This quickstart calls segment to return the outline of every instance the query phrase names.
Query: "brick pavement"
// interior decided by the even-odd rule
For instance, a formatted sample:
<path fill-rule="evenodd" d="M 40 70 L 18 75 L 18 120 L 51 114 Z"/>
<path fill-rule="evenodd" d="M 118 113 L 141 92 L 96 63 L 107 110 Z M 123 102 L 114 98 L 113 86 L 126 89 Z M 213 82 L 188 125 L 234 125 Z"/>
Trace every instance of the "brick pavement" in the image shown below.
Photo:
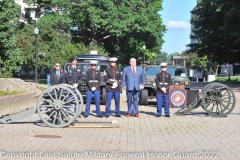
<path fill-rule="evenodd" d="M 196 115 L 176 116 L 172 114 L 179 109 L 171 108 L 171 118 L 167 118 L 163 117 L 159 118 L 155 118 L 156 107 L 154 104 L 146 106 L 139 106 L 140 118 L 131 117 L 127 118 L 124 116 L 118 118 L 111 116 L 108 118 L 98 118 L 94 116 L 95 106 L 91 105 L 92 115 L 87 118 L 77 118 L 82 123 L 88 122 L 105 124 L 114 120 L 118 121 L 119 128 L 54 128 L 46 127 L 40 120 L 38 114 L 33 115 L 13 124 L 0 124 L 0 159 L 10 159 L 10 156 L 16 156 L 12 159 L 150 159 L 212 159 L 216 157 L 215 159 L 227 160 L 236 160 L 240 158 L 239 147 L 240 149 L 240 104 L 238 99 L 235 108 L 231 114 L 223 118 L 216 118 L 205 115 L 203 110 L 200 108 L 195 111 Z M 17 109 L 36 106 L 36 100 L 0 109 L 0 115 L 5 114 Z M 127 109 L 125 93 L 121 94 L 121 104 L 122 116 Z M 61 136 L 61 138 L 36 138 L 35 135 L 54 135 Z M 237 98 L 240 98 L 240 92 L 236 90 L 235 94 Z M 112 115 L 115 109 L 112 106 Z M 105 106 L 101 106 L 103 112 Z M 206 158 L 209 156 L 213 158 Z"/>

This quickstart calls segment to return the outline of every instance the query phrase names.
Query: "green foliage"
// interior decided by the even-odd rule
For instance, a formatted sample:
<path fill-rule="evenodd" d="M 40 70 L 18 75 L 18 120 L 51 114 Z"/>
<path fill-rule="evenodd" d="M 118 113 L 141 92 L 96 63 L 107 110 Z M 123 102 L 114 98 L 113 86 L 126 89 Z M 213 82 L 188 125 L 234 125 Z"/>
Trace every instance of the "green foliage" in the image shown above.
<path fill-rule="evenodd" d="M 240 49 L 240 31 L 239 33 L 240 24 L 236 23 L 236 19 L 240 19 L 240 5 L 239 1 L 233 0 L 228 1 L 220 0 L 203 0 L 198 2 L 198 4 L 192 12 L 194 15 L 192 18 L 191 22 L 195 27 L 191 38 L 198 40 L 198 43 L 193 44 L 189 44 L 190 52 L 195 52 L 201 57 L 207 54 L 209 61 L 215 61 L 220 63 L 224 63 L 228 62 L 231 63 L 235 62 L 239 62 L 240 54 L 239 55 Z"/>
<path fill-rule="evenodd" d="M 167 63 L 172 62 L 168 60 L 168 53 L 166 52 L 160 52 L 162 53 L 159 52 L 156 62 L 158 64 L 160 64 L 162 62 L 169 62 Z"/>
<path fill-rule="evenodd" d="M 24 92 L 22 91 L 16 90 L 12 90 L 6 89 L 8 90 L 0 90 L 0 96 L 4 96 L 16 94 L 20 94 Z"/>
<path fill-rule="evenodd" d="M 60 62 L 62 64 L 66 63 L 70 58 L 75 56 L 79 54 L 90 53 L 91 48 L 95 49 L 99 51 L 99 53 L 107 54 L 103 47 L 99 46 L 87 46 L 82 43 L 78 43 L 72 44 L 71 41 L 71 36 L 68 32 L 68 28 L 70 27 L 70 20 L 65 21 L 66 23 L 61 22 L 67 17 L 61 15 L 55 14 L 49 14 L 40 19 L 36 25 L 39 29 L 38 42 L 38 66 L 52 67 L 56 62 Z M 18 47 L 23 50 L 24 58 L 24 63 L 23 68 L 30 70 L 34 70 L 34 66 L 35 62 L 35 48 L 36 40 L 33 34 L 34 26 L 30 24 L 26 24 L 16 35 L 18 39 L 18 44 L 17 42 Z"/>
<path fill-rule="evenodd" d="M 22 24 L 19 31 L 14 33 L 18 40 L 16 44 L 24 57 L 22 67 L 28 70 L 34 70 L 35 54 L 35 37 L 33 34 L 33 29 L 37 26 L 40 31 L 38 37 L 38 65 L 50 67 L 57 61 L 64 63 L 69 60 L 69 58 L 78 54 L 88 53 L 92 50 L 98 50 L 98 53 L 111 56 L 115 56 L 119 59 L 118 64 L 122 67 L 128 63 L 131 57 L 137 58 L 142 57 L 143 53 L 142 49 L 138 49 L 145 43 L 147 47 L 146 54 L 146 58 L 147 59 L 154 63 L 156 56 L 152 57 L 152 53 L 158 53 L 164 41 L 162 38 L 166 30 L 158 11 L 162 10 L 162 0 L 153 0 L 147 2 L 143 0 L 125 0 L 121 1 L 113 0 L 100 0 L 96 1 L 90 0 L 86 1 L 74 0 L 38 0 L 39 7 L 42 11 L 42 16 L 34 26 L 31 19 L 26 19 L 29 24 Z M 51 14 L 45 14 L 44 9 L 47 8 L 51 9 Z M 24 0 L 29 4 L 33 4 L 35 0 Z M 78 30 L 71 30 L 72 27 L 78 27 Z"/>
<path fill-rule="evenodd" d="M 165 26 L 162 24 L 162 20 L 160 16 L 157 12 L 162 10 L 162 1 L 157 1 L 155 0 L 148 3 L 142 0 L 127 0 L 119 1 L 113 0 L 85 1 L 75 0 L 76 7 L 71 10 L 70 15 L 74 23 L 79 29 L 78 35 L 79 37 L 78 41 L 81 41 L 88 45 L 88 44 L 93 43 L 98 44 L 103 44 L 104 48 L 110 53 L 110 56 L 116 56 L 119 58 L 119 62 L 123 64 L 128 64 L 130 58 L 133 57 L 137 59 L 143 55 L 142 50 L 139 51 L 138 46 L 142 47 L 141 43 L 145 43 L 150 53 L 151 52 L 156 52 L 160 49 L 163 42 L 162 38 L 163 34 L 166 30 Z"/>
<path fill-rule="evenodd" d="M 229 82 L 228 80 L 229 77 L 227 76 L 225 77 L 216 77 L 215 83 L 216 82 L 221 82 L 228 81 L 229 84 L 230 80 Z M 231 76 L 231 82 L 238 82 L 239 84 L 240 80 L 240 76 Z"/>
<path fill-rule="evenodd" d="M 0 78 L 11 78 L 12 77 L 12 73 L 10 72 L 4 72 L 4 74 L 0 74 Z"/>
<path fill-rule="evenodd" d="M 20 24 L 19 21 L 21 15 L 17 13 L 21 13 L 20 6 L 16 5 L 14 1 L 10 0 L 5 0 L 0 3 L 0 13 L 1 11 L 0 18 L 0 67 L 0 71 L 6 74 L 7 75 L 12 72 L 19 71 L 23 62 L 23 58 L 21 50 L 16 46 L 17 39 L 14 37 L 14 33 L 16 32 Z"/>

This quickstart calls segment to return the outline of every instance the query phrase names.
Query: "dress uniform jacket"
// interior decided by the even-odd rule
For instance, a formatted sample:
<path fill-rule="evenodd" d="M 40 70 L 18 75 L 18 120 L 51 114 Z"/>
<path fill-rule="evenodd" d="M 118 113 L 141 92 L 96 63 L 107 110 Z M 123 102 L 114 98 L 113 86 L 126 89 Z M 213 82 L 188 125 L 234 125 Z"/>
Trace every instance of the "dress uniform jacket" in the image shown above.
<path fill-rule="evenodd" d="M 75 68 L 74 69 L 72 65 L 69 70 L 66 74 L 66 78 L 69 84 L 74 85 L 72 84 L 77 83 L 79 86 L 81 83 L 81 81 L 83 77 L 82 72 L 80 66 L 79 66 Z"/>
<path fill-rule="evenodd" d="M 120 85 L 122 81 L 121 82 L 122 76 L 122 74 L 121 69 L 120 69 L 116 67 L 110 67 L 105 70 L 105 74 L 104 77 L 105 75 L 106 87 L 106 91 L 115 92 L 119 92 L 121 91 L 121 87 Z M 116 80 L 118 85 L 116 88 L 111 88 L 113 84 L 113 81 L 112 83 L 111 79 L 114 80 Z"/>
<path fill-rule="evenodd" d="M 59 73 L 59 78 L 56 72 L 56 70 L 55 70 L 51 72 L 50 79 L 50 83 L 51 85 L 55 85 L 59 84 L 66 83 L 65 76 L 64 72 L 63 71 L 59 71 L 60 75 Z"/>
<path fill-rule="evenodd" d="M 88 89 L 86 90 L 91 90 L 92 87 L 96 87 L 96 90 L 100 90 L 101 80 L 101 78 L 100 71 L 98 70 L 89 69 L 86 73 L 86 82 L 88 86 Z"/>
<path fill-rule="evenodd" d="M 159 74 L 158 72 L 155 78 L 155 82 L 157 87 L 157 94 L 168 94 L 169 88 L 169 87 L 171 84 L 172 83 L 171 76 L 168 72 L 160 72 Z M 164 92 L 160 89 L 163 87 L 165 87 L 167 90 L 167 92 Z"/>

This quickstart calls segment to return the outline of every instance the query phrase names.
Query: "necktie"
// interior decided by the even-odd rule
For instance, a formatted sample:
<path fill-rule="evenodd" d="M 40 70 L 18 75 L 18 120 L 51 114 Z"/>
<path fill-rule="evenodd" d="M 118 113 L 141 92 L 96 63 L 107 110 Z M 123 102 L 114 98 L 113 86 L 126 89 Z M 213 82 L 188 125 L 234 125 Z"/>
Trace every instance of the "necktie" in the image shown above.
<path fill-rule="evenodd" d="M 136 76 L 135 67 L 132 67 L 133 75 Z"/>
<path fill-rule="evenodd" d="M 58 70 L 57 73 L 57 77 L 59 83 L 59 80 L 60 74 Z"/>

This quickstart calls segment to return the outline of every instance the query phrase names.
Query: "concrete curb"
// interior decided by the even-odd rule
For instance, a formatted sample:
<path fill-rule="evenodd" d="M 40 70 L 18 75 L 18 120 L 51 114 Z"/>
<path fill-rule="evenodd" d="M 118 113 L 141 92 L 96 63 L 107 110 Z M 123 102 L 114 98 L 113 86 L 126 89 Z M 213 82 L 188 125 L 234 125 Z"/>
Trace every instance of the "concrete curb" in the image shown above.
<path fill-rule="evenodd" d="M 8 96 L 4 96 L 0 97 L 0 107 L 1 107 L 18 103 L 30 100 L 37 97 L 41 94 L 41 91 L 22 80 L 18 78 L 0 78 L 0 89 L 18 90 L 25 92 L 21 94 L 10 95 Z"/>

